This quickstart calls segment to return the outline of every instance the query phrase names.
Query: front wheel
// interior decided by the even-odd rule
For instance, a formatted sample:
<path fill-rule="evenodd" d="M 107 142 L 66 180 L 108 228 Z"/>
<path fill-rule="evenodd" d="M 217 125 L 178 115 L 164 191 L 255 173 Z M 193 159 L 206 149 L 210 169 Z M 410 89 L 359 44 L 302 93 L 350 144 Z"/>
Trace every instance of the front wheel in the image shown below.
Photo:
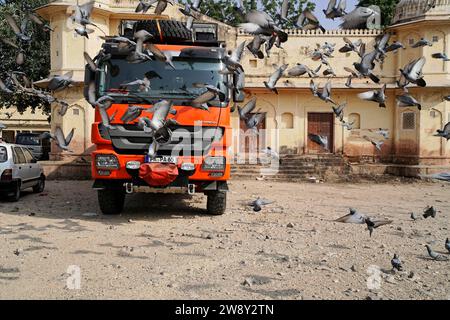
<path fill-rule="evenodd" d="M 45 187 L 45 177 L 43 176 L 41 176 L 37 185 L 33 186 L 33 192 L 36 193 L 42 193 L 44 191 Z"/>
<path fill-rule="evenodd" d="M 226 209 L 226 205 L 227 193 L 222 191 L 211 191 L 207 193 L 207 210 L 208 214 L 213 215 L 222 215 L 225 213 Z"/>
<path fill-rule="evenodd" d="M 106 189 L 102 190 L 98 190 L 98 199 L 99 205 L 101 210 L 104 215 L 116 215 L 121 213 L 124 207 L 125 195 L 124 190 L 120 189 Z"/>

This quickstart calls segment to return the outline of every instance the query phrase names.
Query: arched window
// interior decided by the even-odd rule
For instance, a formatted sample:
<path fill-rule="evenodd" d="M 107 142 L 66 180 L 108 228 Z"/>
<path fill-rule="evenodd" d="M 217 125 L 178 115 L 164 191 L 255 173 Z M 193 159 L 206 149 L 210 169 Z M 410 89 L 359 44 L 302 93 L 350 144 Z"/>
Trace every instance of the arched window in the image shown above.
<path fill-rule="evenodd" d="M 284 129 L 293 129 L 294 125 L 293 121 L 294 119 L 293 114 L 291 113 L 283 113 L 281 116 L 281 128 Z"/>
<path fill-rule="evenodd" d="M 350 113 L 348 117 L 348 121 L 350 124 L 354 124 L 352 125 L 353 129 L 359 129 L 361 128 L 360 119 L 360 114 L 356 113 Z"/>

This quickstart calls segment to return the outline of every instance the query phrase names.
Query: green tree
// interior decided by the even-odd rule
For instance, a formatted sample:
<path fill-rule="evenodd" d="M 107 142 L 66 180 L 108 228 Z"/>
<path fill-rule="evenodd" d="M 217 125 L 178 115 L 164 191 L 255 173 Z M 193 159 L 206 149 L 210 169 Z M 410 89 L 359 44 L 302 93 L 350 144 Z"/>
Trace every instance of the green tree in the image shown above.
<path fill-rule="evenodd" d="M 382 19 L 382 26 L 387 26 L 391 24 L 395 11 L 396 5 L 398 4 L 399 0 L 360 0 L 358 4 L 358 6 L 368 7 L 372 5 L 376 5 L 376 6 L 380 7 Z"/>
<path fill-rule="evenodd" d="M 237 2 L 230 0 L 216 0 L 214 1 L 202 1 L 200 8 L 200 11 L 210 17 L 230 25 L 235 26 L 246 21 L 237 8 Z M 283 0 L 244 0 L 245 10 L 248 11 L 257 9 L 267 12 L 277 22 L 279 21 L 278 17 Z M 315 8 L 315 4 L 307 0 L 291 0 L 289 10 L 288 17 L 291 21 L 283 25 L 285 28 L 289 28 L 293 27 L 293 23 L 301 12 L 302 8 L 307 7 L 313 10 Z M 180 0 L 180 3 L 192 3 L 192 0 Z"/>
<path fill-rule="evenodd" d="M 0 42 L 0 58 L 2 63 L 0 65 L 0 78 L 9 85 L 12 82 L 10 77 L 12 72 L 24 72 L 29 79 L 36 81 L 44 78 L 48 76 L 50 68 L 50 34 L 42 29 L 39 25 L 30 21 L 27 28 L 27 32 L 32 36 L 32 40 L 30 44 L 20 45 L 25 54 L 25 63 L 20 66 L 16 64 L 17 49 L 1 41 Z M 10 26 L 6 23 L 5 16 L 6 13 L 11 14 L 18 23 L 19 27 L 25 17 L 27 11 L 46 4 L 49 0 L 0 0 L 0 38 L 3 39 L 9 39 L 19 45 L 15 35 Z M 42 109 L 45 113 L 50 113 L 50 105 L 39 98 L 18 92 L 11 94 L 0 92 L 0 108 L 17 107 L 19 112 L 23 112 L 26 108 L 31 108 L 33 112 L 37 108 Z"/>

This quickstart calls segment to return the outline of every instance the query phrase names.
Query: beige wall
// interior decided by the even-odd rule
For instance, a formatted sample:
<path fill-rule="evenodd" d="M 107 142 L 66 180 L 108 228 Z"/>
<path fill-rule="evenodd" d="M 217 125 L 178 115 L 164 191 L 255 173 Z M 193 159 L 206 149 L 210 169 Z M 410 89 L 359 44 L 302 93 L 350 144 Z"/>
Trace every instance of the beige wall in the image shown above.
<path fill-rule="evenodd" d="M 374 30 L 331 30 L 323 34 L 311 31 L 288 30 L 289 40 L 282 49 L 274 48 L 270 57 L 259 61 L 247 52 L 242 61 L 247 77 L 247 91 L 249 98 L 253 95 L 258 95 L 258 108 L 267 113 L 266 126 L 268 130 L 279 129 L 273 140 L 266 134 L 266 144 L 284 151 L 304 153 L 307 142 L 307 112 L 331 112 L 331 106 L 312 96 L 308 88 L 310 79 L 306 77 L 281 79 L 278 84 L 280 95 L 276 95 L 265 89 L 263 83 L 274 70 L 272 65 L 304 63 L 314 69 L 320 64 L 310 59 L 308 53 L 314 49 L 317 43 L 337 43 L 334 57 L 329 60 L 338 76 L 333 79 L 333 97 L 339 102 L 347 102 L 348 106 L 345 112 L 346 121 L 350 114 L 360 114 L 361 128 L 349 132 L 335 121 L 334 150 L 353 157 L 379 157 L 373 146 L 361 137 L 365 135 L 378 139 L 370 130 L 381 128 L 390 130 L 390 138 L 386 142 L 381 156 L 389 159 L 391 155 L 399 161 L 406 161 L 410 158 L 414 161 L 421 157 L 431 162 L 450 163 L 450 143 L 432 136 L 436 129 L 443 126 L 449 119 L 450 107 L 447 102 L 442 102 L 442 96 L 449 94 L 447 88 L 450 84 L 449 64 L 431 58 L 431 53 L 444 52 L 450 55 L 448 44 L 450 40 L 450 19 L 434 22 L 428 19 L 421 22 L 399 25 L 389 29 L 393 40 L 400 40 L 408 49 L 389 54 L 383 65 L 374 71 L 385 83 L 389 83 L 387 109 L 381 109 L 374 103 L 361 101 L 356 97 L 357 93 L 381 87 L 366 79 L 352 81 L 356 89 L 349 90 L 344 86 L 348 73 L 344 71 L 344 66 L 350 66 L 359 59 L 356 53 L 339 54 L 338 49 L 344 45 L 343 36 L 347 37 L 353 41 L 360 39 L 365 42 L 368 50 L 372 50 L 375 38 L 381 32 Z M 79 85 L 59 94 L 71 104 L 67 117 L 60 118 L 53 108 L 52 127 L 61 126 L 66 134 L 75 126 L 74 147 L 77 155 L 90 153 L 90 128 L 94 115 L 93 109 L 82 99 L 82 85 L 84 69 L 83 50 L 93 55 L 100 49 L 102 32 L 97 30 L 88 40 L 75 35 L 67 21 L 71 11 L 66 4 L 76 4 L 75 0 L 57 0 L 51 7 L 40 9 L 39 13 L 50 20 L 56 31 L 52 35 L 52 74 L 59 74 L 71 70 L 75 70 L 75 79 L 80 81 Z M 398 78 L 398 70 L 411 60 L 423 56 L 427 56 L 427 63 L 424 69 L 425 78 L 430 85 L 425 89 L 412 89 L 411 93 L 425 106 L 421 113 L 417 109 L 400 108 L 396 106 L 395 95 L 401 92 L 395 88 L 395 82 Z M 121 19 L 143 19 L 151 16 L 133 13 L 138 1 L 101 0 L 96 2 L 93 19 L 107 35 L 116 35 Z M 226 41 L 228 49 L 234 48 L 243 41 L 250 41 L 252 37 L 224 24 L 220 24 L 219 38 Z M 402 130 L 402 117 L 404 112 L 414 112 L 416 116 L 416 130 Z M 432 40 L 435 35 L 437 40 L 432 48 L 427 47 L 418 49 L 409 48 L 409 41 L 416 41 L 422 37 Z M 185 20 L 176 6 L 169 5 L 164 18 Z M 289 118 L 292 113 L 293 128 L 284 128 L 284 121 Z M 239 129 L 239 120 L 236 113 L 232 115 L 232 126 Z M 328 80 L 321 76 L 315 82 L 323 84 Z M 72 114 L 72 109 L 79 109 L 79 115 Z M 205 16 L 204 21 L 217 22 Z"/>

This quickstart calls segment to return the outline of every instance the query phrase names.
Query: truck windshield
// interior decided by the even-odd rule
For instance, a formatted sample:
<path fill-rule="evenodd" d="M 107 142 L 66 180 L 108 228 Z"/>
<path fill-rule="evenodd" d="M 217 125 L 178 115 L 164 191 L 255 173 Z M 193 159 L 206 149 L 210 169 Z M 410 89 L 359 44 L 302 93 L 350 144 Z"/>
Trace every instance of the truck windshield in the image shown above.
<path fill-rule="evenodd" d="M 227 77 L 218 72 L 223 69 L 222 61 L 215 59 L 198 59 L 175 57 L 173 59 L 174 70 L 170 65 L 160 61 L 149 61 L 144 63 L 134 64 L 127 62 L 124 58 L 112 59 L 104 66 L 99 85 L 100 94 L 118 95 L 137 94 L 142 97 L 154 99 L 169 99 L 190 100 L 194 99 L 199 95 L 205 92 L 205 88 L 195 88 L 192 84 L 199 83 L 203 83 L 215 86 L 221 90 L 228 98 L 228 89 L 226 83 Z M 150 87 L 145 89 L 137 85 L 125 86 L 133 81 L 145 79 L 144 78 L 150 79 Z M 218 98 L 209 103 L 213 106 L 222 106 Z"/>
<path fill-rule="evenodd" d="M 40 141 L 38 136 L 22 135 L 18 135 L 16 139 L 16 144 L 25 145 L 29 145 L 38 146 L 40 145 Z"/>

